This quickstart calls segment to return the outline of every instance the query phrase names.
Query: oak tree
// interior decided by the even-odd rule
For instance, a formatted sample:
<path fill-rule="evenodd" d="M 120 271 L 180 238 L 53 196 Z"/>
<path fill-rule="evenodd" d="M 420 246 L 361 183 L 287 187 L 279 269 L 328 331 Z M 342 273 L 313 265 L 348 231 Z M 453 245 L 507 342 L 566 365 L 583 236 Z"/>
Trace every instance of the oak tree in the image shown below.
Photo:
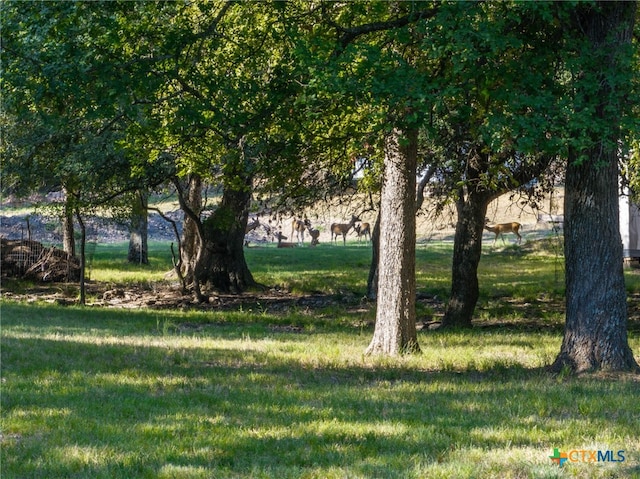
<path fill-rule="evenodd" d="M 565 368 L 578 372 L 594 370 L 638 371 L 638 365 L 628 344 L 627 331 L 628 315 L 623 270 L 622 246 L 619 227 L 618 184 L 618 164 L 619 140 L 624 136 L 621 130 L 621 120 L 629 110 L 628 102 L 632 77 L 638 73 L 632 67 L 633 54 L 630 45 L 637 9 L 637 2 L 598 2 L 577 6 L 569 26 L 577 42 L 574 61 L 569 64 L 573 89 L 574 113 L 580 121 L 572 123 L 565 191 L 566 324 L 561 350 L 553 365 L 554 370 Z"/>

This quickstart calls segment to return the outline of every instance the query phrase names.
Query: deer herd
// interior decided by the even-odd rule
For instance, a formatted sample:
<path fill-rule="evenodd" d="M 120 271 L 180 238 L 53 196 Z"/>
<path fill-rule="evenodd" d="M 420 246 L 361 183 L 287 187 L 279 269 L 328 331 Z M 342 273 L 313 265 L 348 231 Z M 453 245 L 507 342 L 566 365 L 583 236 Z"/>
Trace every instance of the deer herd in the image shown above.
<path fill-rule="evenodd" d="M 321 243 L 319 239 L 321 231 L 312 225 L 311 221 L 307 218 L 301 219 L 294 217 L 291 222 L 291 229 L 290 238 L 284 235 L 281 230 L 276 231 L 269 225 L 260 223 L 259 219 L 255 218 L 249 221 L 245 229 L 245 235 L 262 226 L 267 233 L 268 236 L 272 236 L 277 242 L 278 248 L 290 248 L 304 246 L 306 232 L 311 239 L 310 244 L 311 248 Z M 357 236 L 359 242 L 364 235 L 365 241 L 371 241 L 370 224 L 365 222 L 361 222 L 359 216 L 353 215 L 349 223 L 332 223 L 329 229 L 331 236 L 331 241 L 336 243 L 338 236 L 342 236 L 343 242 L 346 246 L 346 238 L 351 229 Z M 245 246 L 248 246 L 249 240 L 245 238 Z M 287 242 L 289 238 L 293 241 Z"/>
<path fill-rule="evenodd" d="M 305 236 L 305 232 L 308 233 L 311 239 L 310 246 L 313 247 L 319 244 L 320 230 L 314 227 L 309 219 L 301 219 L 294 217 L 291 223 L 291 239 L 296 241 L 286 242 L 288 237 L 283 235 L 282 231 L 272 232 L 272 228 L 267 225 L 262 225 L 256 217 L 246 225 L 245 233 L 249 233 L 261 226 L 276 239 L 278 248 L 290 248 L 304 246 Z M 336 243 L 340 235 L 343 240 L 343 245 L 346 245 L 346 237 L 352 229 L 359 242 L 364 238 L 365 242 L 371 242 L 371 227 L 369 222 L 362 222 L 358 216 L 352 215 L 351 220 L 347 223 L 332 223 L 329 229 L 331 236 L 331 242 Z M 499 237 L 502 237 L 503 244 L 505 244 L 504 233 L 513 233 L 517 238 L 517 242 L 521 243 L 522 237 L 519 232 L 522 224 L 514 222 L 489 225 L 489 218 L 485 218 L 484 229 L 495 234 L 494 245 Z M 248 241 L 245 241 L 245 245 L 248 245 Z"/>
<path fill-rule="evenodd" d="M 310 246 L 316 246 L 319 242 L 320 230 L 313 227 L 309 219 L 302 220 L 294 218 L 291 225 L 291 238 L 297 240 L 297 242 L 283 242 L 288 238 L 278 231 L 275 236 L 278 241 L 278 248 L 289 248 L 303 245 L 305 230 L 309 233 L 311 240 Z M 334 223 L 330 225 L 331 241 L 336 243 L 338 236 L 342 235 L 343 241 L 346 246 L 346 236 L 353 227 L 357 231 L 359 239 L 363 230 L 369 231 L 369 224 L 365 223 L 355 224 L 361 221 L 356 215 L 353 215 L 349 223 Z"/>

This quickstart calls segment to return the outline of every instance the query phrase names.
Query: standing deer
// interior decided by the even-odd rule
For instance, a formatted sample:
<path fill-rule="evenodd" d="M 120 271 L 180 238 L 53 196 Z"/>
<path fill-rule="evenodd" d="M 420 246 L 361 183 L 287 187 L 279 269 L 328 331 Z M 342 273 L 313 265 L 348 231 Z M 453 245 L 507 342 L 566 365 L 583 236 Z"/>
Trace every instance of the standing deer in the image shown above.
<path fill-rule="evenodd" d="M 350 229 L 354 226 L 356 222 L 361 221 L 356 215 L 352 215 L 351 221 L 347 224 L 343 224 L 333 223 L 330 228 L 331 232 L 331 237 L 332 241 L 337 240 L 338 235 L 343 235 L 343 244 L 346 245 L 346 236 Z"/>
<path fill-rule="evenodd" d="M 366 241 L 371 241 L 370 224 L 368 223 L 364 222 L 359 225 L 354 226 L 354 230 L 358 238 L 358 241 L 360 241 L 361 237 L 364 236 Z"/>
<path fill-rule="evenodd" d="M 304 233 L 306 226 L 305 222 L 309 220 L 302 221 L 294 217 L 292 221 L 292 227 L 291 234 L 292 240 L 294 237 L 294 232 L 298 240 L 298 244 L 302 245 L 304 242 Z"/>
<path fill-rule="evenodd" d="M 311 237 L 312 238 L 310 247 L 311 246 L 315 246 L 320 243 L 319 242 L 319 238 L 320 232 L 319 230 L 312 227 L 311 222 L 307 219 L 306 218 L 304 222 Z"/>
<path fill-rule="evenodd" d="M 493 244 L 494 246 L 499 236 L 503 236 L 502 237 L 503 244 L 505 244 L 504 233 L 509 233 L 513 232 L 518 238 L 517 242 L 520 243 L 522 238 L 519 232 L 521 225 L 520 223 L 514 222 L 500 224 L 496 224 L 492 226 L 488 226 L 489 219 L 485 218 L 485 227 L 488 231 L 492 232 L 496 234 Z"/>

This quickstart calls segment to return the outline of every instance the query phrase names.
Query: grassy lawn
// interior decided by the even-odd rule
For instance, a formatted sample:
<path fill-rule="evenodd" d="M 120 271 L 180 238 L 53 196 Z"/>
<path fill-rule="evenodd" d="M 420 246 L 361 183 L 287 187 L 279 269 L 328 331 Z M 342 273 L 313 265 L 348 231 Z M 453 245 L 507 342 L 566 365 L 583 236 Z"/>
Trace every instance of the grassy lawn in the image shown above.
<path fill-rule="evenodd" d="M 259 308 L 224 311 L 125 310 L 2 301 L 1 478 L 486 478 L 615 478 L 640 477 L 640 378 L 630 375 L 553 376 L 544 370 L 559 351 L 562 332 L 562 269 L 553 255 L 527 248 L 497 249 L 483 255 L 480 274 L 482 294 L 473 331 L 419 331 L 422 354 L 396 358 L 364 357 L 363 352 L 372 336 L 373 306 L 359 301 L 365 291 L 370 251 L 353 243 L 346 248 L 323 245 L 315 249 L 250 248 L 246 254 L 257 281 L 299 294 L 329 294 L 336 300 L 319 308 L 292 308 L 281 311 Z M 122 284 L 162 281 L 170 260 L 166 244 L 153 247 L 151 267 L 125 267 L 126 248 L 114 246 L 96 251 L 91 279 Z M 419 309 L 422 314 L 438 314 L 447 294 L 451 246 L 435 244 L 418 248 L 418 289 L 430 302 Z M 578 451 L 602 451 L 602 456 L 625 461 L 567 461 L 561 469 L 550 461 L 556 447 L 574 458 L 591 457 Z M 629 340 L 637 356 L 640 349 L 639 326 L 633 322 Z M 640 292 L 639 274 L 629 271 L 627 286 L 632 295 Z"/>

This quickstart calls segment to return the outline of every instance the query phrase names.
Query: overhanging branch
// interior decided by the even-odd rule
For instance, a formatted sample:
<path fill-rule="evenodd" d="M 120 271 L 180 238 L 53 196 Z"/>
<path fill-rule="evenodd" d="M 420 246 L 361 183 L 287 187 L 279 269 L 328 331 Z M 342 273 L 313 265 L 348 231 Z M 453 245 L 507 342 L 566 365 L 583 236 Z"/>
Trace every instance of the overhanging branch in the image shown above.
<path fill-rule="evenodd" d="M 331 20 L 328 21 L 329 25 L 336 29 L 338 33 L 338 44 L 332 55 L 334 57 L 339 56 L 350 43 L 354 42 L 357 38 L 372 33 L 390 30 L 408 25 L 432 17 L 438 12 L 439 4 L 435 3 L 428 9 L 412 12 L 407 15 L 396 19 L 380 22 L 375 22 L 359 25 L 360 26 L 346 28 L 339 25 Z"/>

